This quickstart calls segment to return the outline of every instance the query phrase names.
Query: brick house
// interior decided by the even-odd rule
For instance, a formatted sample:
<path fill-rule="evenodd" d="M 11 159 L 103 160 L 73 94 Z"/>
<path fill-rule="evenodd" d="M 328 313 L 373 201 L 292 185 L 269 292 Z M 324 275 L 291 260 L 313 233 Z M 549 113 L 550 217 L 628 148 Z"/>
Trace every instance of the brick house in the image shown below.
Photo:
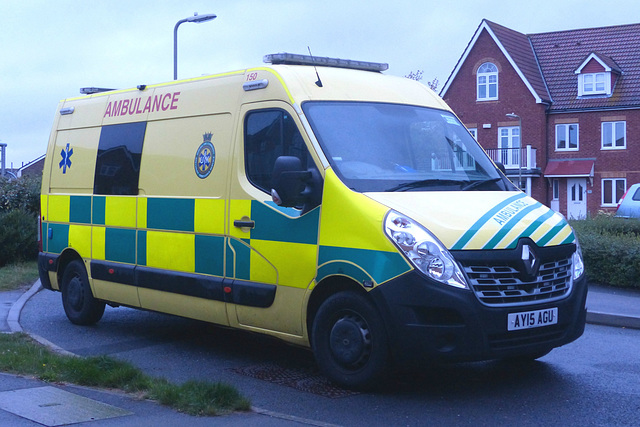
<path fill-rule="evenodd" d="M 505 165 L 508 176 L 531 196 L 571 218 L 581 218 L 602 211 L 615 211 L 618 202 L 628 187 L 640 181 L 640 24 L 552 32 L 527 35 L 483 19 L 440 93 L 493 159 Z"/>

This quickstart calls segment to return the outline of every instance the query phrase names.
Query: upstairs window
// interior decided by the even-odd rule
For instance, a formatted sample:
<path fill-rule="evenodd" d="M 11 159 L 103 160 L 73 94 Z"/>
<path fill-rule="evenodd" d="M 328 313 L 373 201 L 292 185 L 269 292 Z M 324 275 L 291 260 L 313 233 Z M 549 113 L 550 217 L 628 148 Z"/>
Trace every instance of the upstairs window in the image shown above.
<path fill-rule="evenodd" d="M 617 121 L 615 122 L 602 122 L 602 149 L 626 149 L 626 121 Z"/>
<path fill-rule="evenodd" d="M 487 62 L 483 64 L 478 68 L 477 75 L 477 101 L 498 100 L 498 68 L 492 63 Z"/>
<path fill-rule="evenodd" d="M 612 59 L 603 55 L 593 52 L 587 57 L 575 71 L 577 76 L 578 96 L 584 96 L 601 95 L 610 96 L 615 82 L 621 71 Z"/>
<path fill-rule="evenodd" d="M 578 124 L 557 124 L 556 127 L 556 151 L 577 151 L 579 148 L 579 143 Z"/>
<path fill-rule="evenodd" d="M 603 73 L 599 73 L 581 74 L 579 77 L 579 95 L 584 96 L 602 94 L 610 94 L 610 85 L 607 84 L 610 80 L 607 73 L 601 72 Z"/>

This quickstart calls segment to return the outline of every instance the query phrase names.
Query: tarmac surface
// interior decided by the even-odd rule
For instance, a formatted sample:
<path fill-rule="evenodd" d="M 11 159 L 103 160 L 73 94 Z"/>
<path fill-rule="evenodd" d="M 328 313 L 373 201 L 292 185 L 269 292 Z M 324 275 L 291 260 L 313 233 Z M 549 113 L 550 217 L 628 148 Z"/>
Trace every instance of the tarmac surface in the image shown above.
<path fill-rule="evenodd" d="M 0 373 L 0 425 L 23 426 L 55 426 L 72 424 L 79 426 L 147 426 L 170 425 L 174 427 L 185 426 L 238 426 L 259 425 L 264 426 L 303 425 L 330 426 L 325 423 L 255 408 L 250 412 L 246 412 L 214 417 L 197 417 L 186 415 L 148 400 L 141 400 L 124 393 L 71 385 L 51 384 L 29 377 Z M 607 326 L 640 329 L 640 290 L 617 289 L 590 284 L 587 300 L 587 322 Z M 27 301 L 41 289 L 39 281 L 26 291 L 10 291 L 0 292 L 0 333 L 25 332 L 20 324 L 20 313 Z M 64 349 L 54 348 L 55 351 L 65 353 Z"/>

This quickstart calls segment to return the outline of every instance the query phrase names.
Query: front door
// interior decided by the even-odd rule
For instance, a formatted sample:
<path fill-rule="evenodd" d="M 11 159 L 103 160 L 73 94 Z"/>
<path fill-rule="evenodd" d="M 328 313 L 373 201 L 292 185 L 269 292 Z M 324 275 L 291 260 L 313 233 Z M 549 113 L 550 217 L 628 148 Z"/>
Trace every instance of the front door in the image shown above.
<path fill-rule="evenodd" d="M 568 190 L 567 199 L 567 217 L 570 219 L 582 219 L 586 218 L 587 209 L 586 208 L 587 205 L 586 178 L 569 178 L 567 181 L 567 192 Z"/>
<path fill-rule="evenodd" d="M 285 103 L 275 102 L 258 104 L 253 104 L 243 108 L 243 124 L 236 150 L 235 163 L 237 172 L 232 177 L 229 218 L 229 235 L 227 253 L 227 292 L 231 293 L 228 316 L 232 325 L 297 336 L 303 336 L 303 302 L 308 289 L 315 279 L 317 268 L 318 234 L 320 205 L 305 210 L 279 207 L 272 201 L 271 190 L 272 172 L 276 159 L 280 156 L 293 156 L 299 158 L 304 169 L 317 168 L 303 137 L 293 109 Z"/>

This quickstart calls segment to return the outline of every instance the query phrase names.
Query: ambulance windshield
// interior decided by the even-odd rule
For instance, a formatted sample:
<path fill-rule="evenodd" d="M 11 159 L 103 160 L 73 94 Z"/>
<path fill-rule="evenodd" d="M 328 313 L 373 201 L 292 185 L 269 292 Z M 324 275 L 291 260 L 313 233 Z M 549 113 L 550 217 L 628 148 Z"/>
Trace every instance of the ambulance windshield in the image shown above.
<path fill-rule="evenodd" d="M 475 140 L 453 114 L 447 111 L 409 105 L 363 102 L 332 102 L 310 101 L 303 104 L 303 109 L 320 144 L 332 167 L 343 182 L 355 191 L 364 192 L 399 191 L 511 191 L 516 188 L 497 171 L 493 164 Z"/>

